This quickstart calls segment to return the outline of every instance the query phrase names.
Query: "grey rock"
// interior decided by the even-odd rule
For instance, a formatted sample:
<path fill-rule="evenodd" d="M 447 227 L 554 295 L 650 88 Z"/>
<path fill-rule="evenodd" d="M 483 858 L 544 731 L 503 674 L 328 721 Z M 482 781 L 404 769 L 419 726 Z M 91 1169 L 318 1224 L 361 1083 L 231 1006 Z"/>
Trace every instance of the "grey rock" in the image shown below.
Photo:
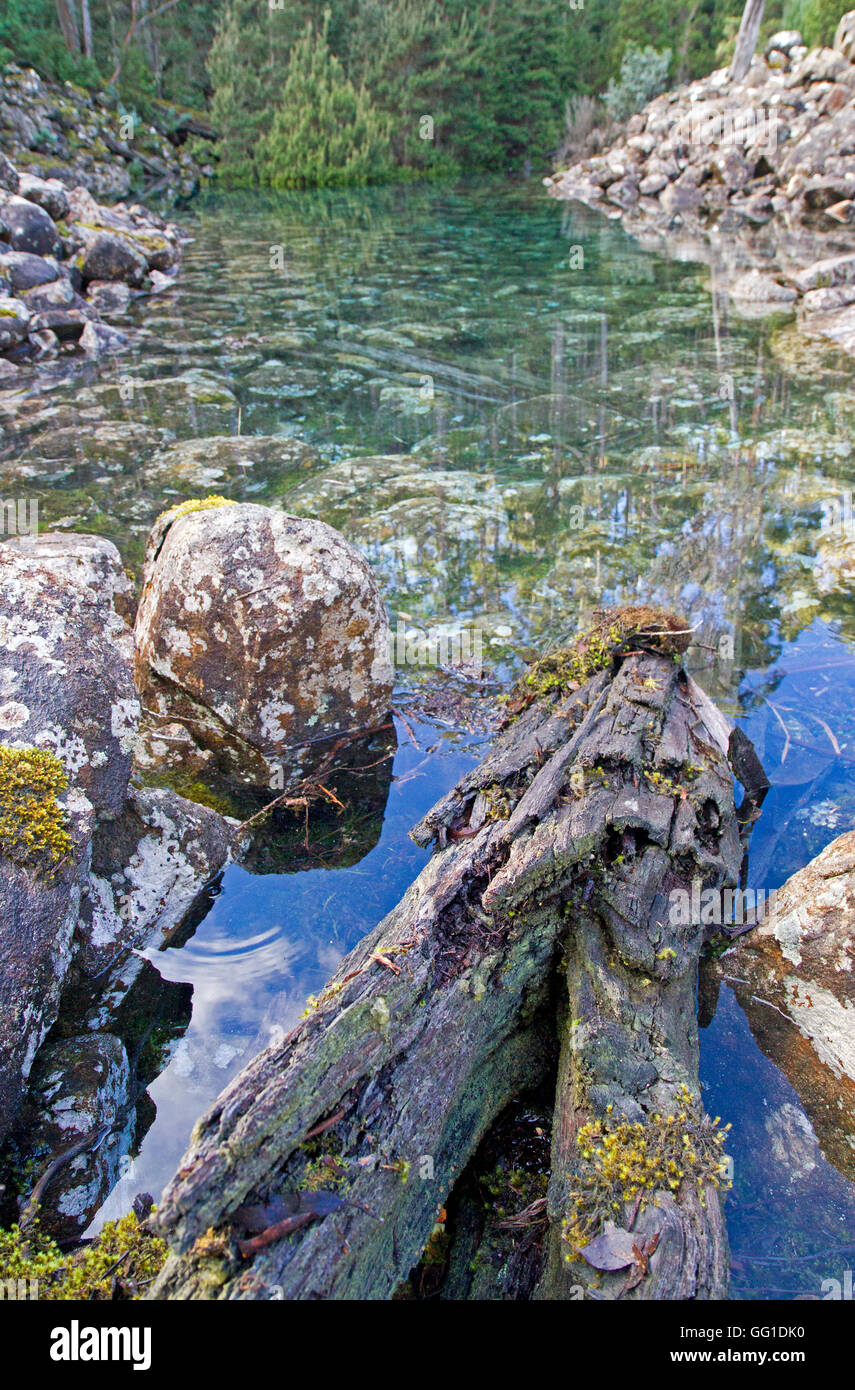
<path fill-rule="evenodd" d="M 144 283 L 148 266 L 145 258 L 128 239 L 112 232 L 98 231 L 88 238 L 85 245 L 74 258 L 73 262 L 85 281 L 122 281 L 131 286 L 138 287 Z"/>
<path fill-rule="evenodd" d="M 13 291 L 20 292 L 49 283 L 57 279 L 60 273 L 59 264 L 53 257 L 47 258 L 20 251 L 7 251 L 0 254 L 0 267 L 8 273 L 9 283 Z"/>
<path fill-rule="evenodd" d="M 125 1131 L 123 1143 L 117 1133 L 108 1133 L 94 1149 L 80 1154 L 60 1169 L 46 1188 L 39 1207 L 39 1225 L 56 1239 L 71 1240 L 82 1234 L 119 1176 L 120 1158 L 130 1142 L 130 1069 L 125 1047 L 118 1037 L 106 1033 L 65 1038 L 48 1044 L 40 1051 L 32 1072 L 25 1110 L 20 1159 L 38 1172 L 43 1171 L 52 1158 L 102 1127 Z"/>
<path fill-rule="evenodd" d="M 63 184 L 58 179 L 43 179 L 25 172 L 19 174 L 19 195 L 45 209 L 54 221 L 59 221 L 66 217 L 69 209 L 69 201 L 67 192 Z"/>
<path fill-rule="evenodd" d="M 132 952 L 165 944 L 204 888 L 238 852 L 234 831 L 236 825 L 211 808 L 192 802 L 165 788 L 131 788 L 123 814 L 117 820 L 100 824 L 93 839 L 91 871 L 76 930 L 74 968 L 84 977 L 97 977 L 126 959 Z"/>
<path fill-rule="evenodd" d="M 2 207 L 2 218 L 8 229 L 10 245 L 15 250 L 27 252 L 41 256 L 51 256 L 56 254 L 60 245 L 59 233 L 53 219 L 42 207 L 16 195 L 9 195 Z"/>

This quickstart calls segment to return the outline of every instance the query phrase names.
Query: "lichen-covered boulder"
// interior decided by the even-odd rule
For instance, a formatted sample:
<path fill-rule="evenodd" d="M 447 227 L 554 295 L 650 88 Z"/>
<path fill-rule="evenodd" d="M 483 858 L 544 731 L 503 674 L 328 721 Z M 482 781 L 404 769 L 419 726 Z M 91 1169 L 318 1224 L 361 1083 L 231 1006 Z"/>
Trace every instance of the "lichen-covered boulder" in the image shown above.
<path fill-rule="evenodd" d="M 89 236 L 85 245 L 73 258 L 72 263 L 80 273 L 84 281 L 121 281 L 133 286 L 140 286 L 144 281 L 148 267 L 145 257 L 127 238 L 107 231 L 99 230 Z"/>
<path fill-rule="evenodd" d="M 19 173 L 19 186 L 17 190 L 21 197 L 43 208 L 54 221 L 60 221 L 67 216 L 69 209 L 69 200 L 67 190 L 62 182 L 55 178 L 44 179 L 26 171 Z"/>
<path fill-rule="evenodd" d="M 140 708 L 131 670 L 132 638 L 127 623 L 113 603 L 128 604 L 130 587 L 113 544 L 99 538 L 44 535 L 32 541 L 20 536 L 0 547 L 0 741 L 18 746 L 33 746 L 53 750 L 64 764 L 73 783 L 87 796 L 98 814 L 118 815 L 124 805 Z"/>
<path fill-rule="evenodd" d="M 790 877 L 775 894 L 764 920 L 713 968 L 734 990 L 760 1046 L 784 1073 L 798 1093 L 815 1128 L 827 1158 L 850 1178 L 855 1177 L 855 876 L 855 831 L 849 831 L 835 839 L 811 862 Z"/>
<path fill-rule="evenodd" d="M 75 1156 L 59 1169 L 43 1192 L 38 1209 L 39 1226 L 59 1240 L 69 1240 L 81 1235 L 119 1176 L 121 1156 L 129 1146 L 134 1111 L 128 1113 L 130 1070 L 125 1048 L 119 1037 L 107 1033 L 64 1038 L 43 1047 L 34 1067 L 21 1120 L 18 1158 L 38 1176 L 57 1155 L 93 1135 L 93 1147 Z"/>
<path fill-rule="evenodd" d="M 88 868 L 90 846 L 95 817 L 91 802 L 70 784 L 65 768 L 53 752 L 34 749 L 11 748 L 0 742 L 0 996 L 0 1141 L 5 1136 L 14 1118 L 34 1057 L 57 1015 L 60 993 L 70 965 L 72 940 Z"/>
<path fill-rule="evenodd" d="M 161 516 L 150 535 L 136 624 L 138 685 L 146 704 L 163 722 L 182 722 L 201 746 L 213 750 L 221 767 L 247 786 L 283 788 L 305 776 L 318 755 L 318 741 L 334 734 L 378 726 L 388 713 L 393 681 L 386 614 L 374 577 L 363 555 L 328 525 L 253 504 L 225 504 L 221 498 L 182 505 Z"/>
<path fill-rule="evenodd" d="M 132 681 L 128 628 L 103 592 L 93 592 L 61 570 L 71 557 L 45 555 L 45 541 L 18 541 L 0 547 L 0 923 L 0 1139 L 12 1121 L 34 1057 L 56 1015 L 71 956 L 71 943 L 88 874 L 92 835 L 98 818 L 118 816 L 125 802 L 140 706 Z"/>
<path fill-rule="evenodd" d="M 35 287 L 56 281 L 60 275 L 59 264 L 54 258 L 48 258 L 21 251 L 7 251 L 0 255 L 0 268 L 7 273 L 11 290 L 16 293 L 29 290 Z"/>
<path fill-rule="evenodd" d="M 210 807 L 194 803 L 167 788 L 131 788 L 124 812 L 118 820 L 99 824 L 93 840 L 90 876 L 78 920 L 74 951 L 74 973 L 90 978 L 98 977 L 133 951 L 164 944 L 203 889 L 237 852 L 233 823 Z"/>

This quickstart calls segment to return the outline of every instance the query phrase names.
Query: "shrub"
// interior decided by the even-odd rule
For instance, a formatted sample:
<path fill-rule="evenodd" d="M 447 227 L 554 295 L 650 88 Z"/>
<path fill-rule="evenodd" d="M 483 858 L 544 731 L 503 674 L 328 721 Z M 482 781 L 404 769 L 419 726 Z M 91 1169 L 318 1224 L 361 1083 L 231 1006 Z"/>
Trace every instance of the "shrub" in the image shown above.
<path fill-rule="evenodd" d="M 603 101 L 609 113 L 615 120 L 624 121 L 640 110 L 651 100 L 665 90 L 671 58 L 671 50 L 667 49 L 660 53 L 650 46 L 642 49 L 635 45 L 628 45 L 622 58 L 619 80 L 610 82 L 607 90 L 603 95 Z"/>

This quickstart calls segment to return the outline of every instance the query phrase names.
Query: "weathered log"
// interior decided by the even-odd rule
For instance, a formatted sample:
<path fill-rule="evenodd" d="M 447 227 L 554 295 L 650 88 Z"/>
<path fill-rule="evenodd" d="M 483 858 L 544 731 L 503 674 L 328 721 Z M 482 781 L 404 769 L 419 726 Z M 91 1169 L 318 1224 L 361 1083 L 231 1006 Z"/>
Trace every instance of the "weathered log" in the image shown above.
<path fill-rule="evenodd" d="M 631 1280 L 635 1297 L 717 1297 L 726 1285 L 726 1242 L 717 1191 L 695 1175 L 714 1176 L 714 1148 L 697 1102 L 697 1040 L 693 991 L 703 928 L 699 923 L 672 924 L 668 896 L 699 881 L 707 888 L 736 882 L 742 851 L 720 716 L 674 661 L 675 650 L 657 633 L 603 654 L 592 677 L 572 661 L 566 677 L 547 681 L 496 740 L 495 749 L 412 832 L 417 841 L 441 846 L 400 903 L 352 952 L 294 1032 L 250 1063 L 197 1124 L 181 1168 L 165 1191 L 156 1223 L 174 1250 L 151 1296 L 238 1298 L 389 1298 L 415 1265 L 447 1195 L 494 1120 L 515 1096 L 541 1082 L 554 1062 L 558 1005 L 554 965 L 563 946 L 568 999 L 561 1008 L 561 1047 L 549 1206 L 552 1226 L 541 1296 L 566 1297 L 568 1272 L 576 1289 L 613 1297 Z M 586 1203 L 584 1236 L 591 1240 L 610 1215 L 630 1226 L 640 1253 L 620 1275 L 597 1276 L 565 1238 L 574 1185 L 584 1178 L 576 1139 L 583 1123 L 647 1122 L 655 1137 L 658 1113 L 681 1113 L 673 1134 L 698 1133 L 699 1162 L 674 1185 L 651 1180 L 631 1214 Z M 282 1220 L 282 1202 L 318 1188 L 331 1188 L 342 1199 L 322 1215 L 313 1212 L 266 1245 L 245 1225 L 247 1207 L 269 1211 L 271 1229 Z"/>

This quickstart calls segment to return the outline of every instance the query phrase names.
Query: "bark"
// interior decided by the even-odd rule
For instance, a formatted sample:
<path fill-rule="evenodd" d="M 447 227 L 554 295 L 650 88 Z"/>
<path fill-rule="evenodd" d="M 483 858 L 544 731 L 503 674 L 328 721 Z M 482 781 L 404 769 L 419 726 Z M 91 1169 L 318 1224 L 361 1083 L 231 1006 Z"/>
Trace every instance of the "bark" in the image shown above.
<path fill-rule="evenodd" d="M 81 0 L 82 34 L 83 51 L 85 56 L 91 58 L 94 56 L 93 36 L 90 6 L 90 0 Z"/>
<path fill-rule="evenodd" d="M 153 1298 L 389 1298 L 419 1260 L 441 1206 L 487 1131 L 511 1100 L 545 1080 L 560 1044 L 547 1260 L 541 1297 L 617 1296 L 627 1274 L 599 1277 L 589 1265 L 573 1270 L 574 1292 L 566 1290 L 567 1250 L 562 1231 L 579 1124 L 586 1116 L 646 1116 L 671 1105 L 682 1083 L 697 1092 L 697 1037 L 693 992 L 703 927 L 670 925 L 667 894 L 698 879 L 710 887 L 736 882 L 742 852 L 720 715 L 670 658 L 642 649 L 621 656 L 575 693 L 533 702 L 499 737 L 493 752 L 413 830 L 418 843 L 436 842 L 438 850 L 396 908 L 356 948 L 292 1034 L 249 1064 L 198 1123 L 182 1165 L 165 1192 L 156 1222 L 174 1251 L 152 1292 Z M 659 1243 L 630 1293 L 634 1297 L 715 1297 L 725 1290 L 726 1242 L 717 1191 L 686 1182 L 676 1193 L 655 1193 L 632 1219 L 643 1254 L 658 1231 Z M 336 1195 L 322 1212 L 311 1199 L 319 1184 Z M 567 998 L 555 998 L 561 950 Z M 269 1244 L 257 1240 L 264 1223 L 281 1231 Z"/>
<path fill-rule="evenodd" d="M 57 14 L 64 41 L 69 52 L 74 53 L 80 53 L 80 42 L 73 7 L 68 0 L 56 0 L 56 6 Z"/>
<path fill-rule="evenodd" d="M 743 81 L 750 67 L 752 58 L 756 47 L 764 10 L 765 0 L 746 0 L 746 2 L 737 36 L 736 45 L 730 72 L 731 80 L 736 83 Z"/>

